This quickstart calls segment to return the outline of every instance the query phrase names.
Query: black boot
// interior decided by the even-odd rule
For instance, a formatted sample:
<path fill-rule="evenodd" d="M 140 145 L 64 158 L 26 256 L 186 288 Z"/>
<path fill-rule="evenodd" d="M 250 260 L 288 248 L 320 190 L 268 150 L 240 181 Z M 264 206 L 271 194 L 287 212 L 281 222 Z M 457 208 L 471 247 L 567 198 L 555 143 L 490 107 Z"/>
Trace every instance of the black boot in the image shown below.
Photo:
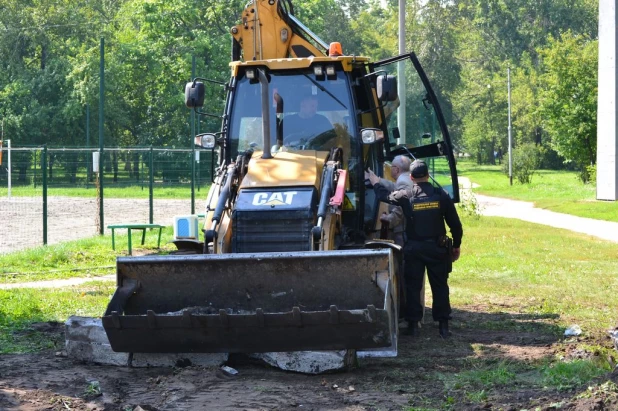
<path fill-rule="evenodd" d="M 418 337 L 420 334 L 418 325 L 418 321 L 408 320 L 408 327 L 404 329 L 401 329 L 400 333 L 404 335 L 415 337 Z"/>
<path fill-rule="evenodd" d="M 448 320 L 440 320 L 439 323 L 439 333 L 441 337 L 445 339 L 451 336 L 452 335 L 450 331 L 449 332 Z"/>

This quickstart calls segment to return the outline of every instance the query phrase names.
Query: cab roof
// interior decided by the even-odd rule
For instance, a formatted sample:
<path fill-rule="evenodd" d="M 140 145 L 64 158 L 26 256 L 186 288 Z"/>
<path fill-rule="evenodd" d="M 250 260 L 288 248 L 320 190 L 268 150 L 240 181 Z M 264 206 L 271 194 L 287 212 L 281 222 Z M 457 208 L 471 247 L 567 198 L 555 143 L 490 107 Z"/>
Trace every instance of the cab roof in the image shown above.
<path fill-rule="evenodd" d="M 305 58 L 296 58 L 274 59 L 265 60 L 243 61 L 245 62 L 237 61 L 231 62 L 229 64 L 232 69 L 232 75 L 236 75 L 240 67 L 265 66 L 272 70 L 276 70 L 297 69 L 308 68 L 315 63 L 341 63 L 344 71 L 351 71 L 355 65 L 368 63 L 371 60 L 367 57 L 347 56 L 328 57 L 316 56 Z"/>

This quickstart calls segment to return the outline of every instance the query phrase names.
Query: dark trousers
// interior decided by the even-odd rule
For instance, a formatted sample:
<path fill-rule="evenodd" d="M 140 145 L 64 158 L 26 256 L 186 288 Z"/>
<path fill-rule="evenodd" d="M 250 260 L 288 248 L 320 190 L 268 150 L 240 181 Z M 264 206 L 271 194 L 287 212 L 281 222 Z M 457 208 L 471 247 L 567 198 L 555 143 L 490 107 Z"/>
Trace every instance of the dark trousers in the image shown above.
<path fill-rule="evenodd" d="M 404 267 L 406 265 L 403 258 L 398 268 L 399 278 L 399 291 L 398 295 L 399 299 L 399 318 L 401 319 L 405 317 L 406 309 L 406 295 Z M 404 237 L 403 232 L 397 232 L 393 234 L 393 239 L 396 244 L 404 248 Z"/>
<path fill-rule="evenodd" d="M 426 269 L 433 296 L 432 313 L 433 321 L 450 320 L 451 309 L 449 296 L 448 277 L 453 263 L 446 256 L 446 250 L 437 246 L 434 241 L 409 241 L 404 249 L 405 253 L 404 275 L 405 279 L 407 302 L 405 316 L 408 321 L 420 321 L 423 316 L 423 306 L 421 300 L 421 290 L 423 286 L 423 277 Z"/>

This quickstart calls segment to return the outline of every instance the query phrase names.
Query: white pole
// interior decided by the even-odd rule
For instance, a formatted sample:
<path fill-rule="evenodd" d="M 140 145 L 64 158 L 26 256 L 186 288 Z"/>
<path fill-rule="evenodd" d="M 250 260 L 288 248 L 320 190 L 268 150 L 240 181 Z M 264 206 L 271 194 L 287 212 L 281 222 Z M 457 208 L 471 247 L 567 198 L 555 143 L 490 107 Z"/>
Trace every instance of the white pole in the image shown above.
<path fill-rule="evenodd" d="M 510 68 L 507 68 L 507 76 L 508 98 L 508 145 L 509 167 L 509 175 L 510 185 L 512 186 L 513 182 L 512 167 L 512 135 L 511 112 L 511 93 L 510 72 Z"/>
<path fill-rule="evenodd" d="M 600 0 L 599 4 L 598 57 L 598 97 L 597 120 L 597 170 L 596 196 L 597 200 L 618 201 L 618 105 L 617 101 L 618 95 L 618 64 L 616 64 L 616 58 L 618 54 L 618 34 L 616 30 L 618 18 L 617 0 Z"/>
<path fill-rule="evenodd" d="M 398 76 L 398 93 L 400 101 L 400 105 L 398 109 L 398 114 L 397 118 L 400 135 L 403 139 L 403 144 L 407 143 L 406 132 L 406 91 L 405 62 L 399 61 L 397 66 Z M 406 0 L 399 0 L 399 40 L 398 44 L 399 48 L 399 54 L 403 54 L 406 52 L 405 37 L 405 18 Z M 402 144 L 401 138 L 397 140 L 397 144 Z"/>
<path fill-rule="evenodd" d="M 11 182 L 12 178 L 11 167 L 11 139 L 7 140 L 8 160 L 8 198 L 11 199 Z"/>

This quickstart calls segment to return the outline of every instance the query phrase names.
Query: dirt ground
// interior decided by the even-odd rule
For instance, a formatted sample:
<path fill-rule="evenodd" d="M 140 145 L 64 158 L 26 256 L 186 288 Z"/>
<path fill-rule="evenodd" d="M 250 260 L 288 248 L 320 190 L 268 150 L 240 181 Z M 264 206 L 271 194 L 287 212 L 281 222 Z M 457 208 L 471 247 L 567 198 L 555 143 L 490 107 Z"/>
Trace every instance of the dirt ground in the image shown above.
<path fill-rule="evenodd" d="M 483 385 L 466 389 L 450 380 L 438 377 L 438 373 L 454 378 L 476 361 L 488 363 L 505 361 L 523 367 L 545 358 L 560 354 L 567 358 L 588 355 L 575 348 L 583 343 L 608 345 L 609 340 L 580 338 L 579 343 L 568 343 L 557 337 L 550 319 L 512 312 L 514 306 L 497 313 L 486 306 L 467 306 L 455 310 L 452 328 L 454 336 L 447 340 L 440 339 L 435 325 L 431 322 L 423 326 L 421 338 L 401 336 L 398 357 L 389 359 L 361 359 L 356 368 L 324 375 L 306 375 L 283 371 L 241 356 L 231 357 L 227 365 L 236 369 L 238 374 L 232 377 L 218 369 L 186 365 L 173 368 L 128 368 L 79 363 L 61 355 L 64 342 L 63 324 L 34 324 L 33 330 L 44 333 L 56 343 L 56 350 L 37 354 L 0 356 L 0 410 L 6 410 L 257 410 L 482 410 L 617 410 L 618 406 L 615 390 L 587 390 L 587 386 L 565 391 L 538 388 L 539 384 L 528 384 L 518 378 L 518 383 Z M 489 325 L 497 321 L 516 321 L 524 331 L 493 330 Z M 618 373 L 601 376 L 596 383 L 602 383 L 608 380 L 618 383 Z M 485 399 L 473 401 L 472 390 L 485 393 Z"/>

